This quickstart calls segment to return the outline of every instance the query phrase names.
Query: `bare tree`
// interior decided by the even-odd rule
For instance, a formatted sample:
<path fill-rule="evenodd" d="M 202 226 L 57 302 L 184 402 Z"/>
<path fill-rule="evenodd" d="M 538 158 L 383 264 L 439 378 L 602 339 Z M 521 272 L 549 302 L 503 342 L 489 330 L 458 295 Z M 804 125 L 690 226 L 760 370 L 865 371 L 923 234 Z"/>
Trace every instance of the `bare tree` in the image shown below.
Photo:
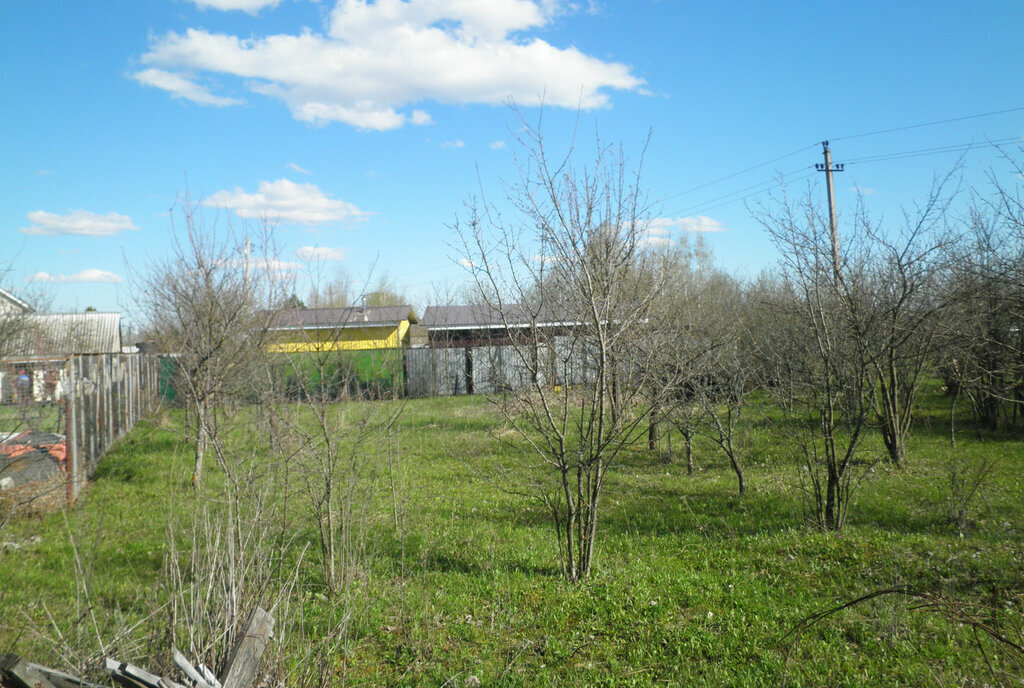
<path fill-rule="evenodd" d="M 368 286 L 363 297 L 363 301 L 366 306 L 371 307 L 402 305 L 409 303 L 405 295 L 386 271 L 382 271 L 373 284 Z"/>
<path fill-rule="evenodd" d="M 741 494 L 745 491 L 745 479 L 737 431 L 739 427 L 749 377 L 754 369 L 743 346 L 746 330 L 744 296 L 741 286 L 733 279 L 712 267 L 709 254 L 699 245 L 692 251 L 685 247 L 675 253 L 675 263 L 669 273 L 669 286 L 660 311 L 658 330 L 663 333 L 662 340 L 656 348 L 658 355 L 656 366 L 661 372 L 663 382 L 672 385 L 671 398 L 663 402 L 663 413 L 683 436 L 688 472 L 693 470 L 692 440 L 696 434 L 705 435 L 724 452 L 737 478 L 738 489 Z"/>
<path fill-rule="evenodd" d="M 912 212 L 904 212 L 903 225 L 889 234 L 870 226 L 865 229 L 874 248 L 862 280 L 861 298 L 866 301 L 860 308 L 869 311 L 870 321 L 862 331 L 872 350 L 870 357 L 876 383 L 873 406 L 890 460 L 894 465 L 902 466 L 906 455 L 906 445 L 912 425 L 914 405 L 921 378 L 929 369 L 936 351 L 936 324 L 944 302 L 937 290 L 938 279 L 945 266 L 941 249 L 949 241 L 946 226 L 947 212 L 954 195 L 945 192 L 956 170 L 935 181 L 926 201 Z"/>
<path fill-rule="evenodd" d="M 783 314 L 778 323 L 800 327 L 796 336 L 807 356 L 788 368 L 795 389 L 792 410 L 806 414 L 806 433 L 801 440 L 814 520 L 824 530 L 838 530 L 843 526 L 856 482 L 851 468 L 870 420 L 874 384 L 871 353 L 865 345 L 865 333 L 871 330 L 862 306 L 867 256 L 862 233 L 854 233 L 844 248 L 842 265 L 836 269 L 828 223 L 808 196 L 798 208 L 783 198 L 775 210 L 763 210 L 756 216 L 772 236 L 781 256 L 781 277 L 793 299 L 777 303 Z M 792 355 L 792 345 L 788 343 L 769 354 L 777 358 Z M 780 336 L 770 336 L 769 341 L 778 343 Z M 770 369 L 781 370 L 781 364 L 770 365 Z"/>
<path fill-rule="evenodd" d="M 273 321 L 274 336 L 279 337 L 266 360 L 268 384 L 275 394 L 262 409 L 266 416 L 275 452 L 293 468 L 304 516 L 316 530 L 315 550 L 326 591 L 334 597 L 349 598 L 360 575 L 373 493 L 385 463 L 393 477 L 398 460 L 396 423 L 404 407 L 400 404 L 346 404 L 341 401 L 354 389 L 359 389 L 360 355 L 371 352 L 351 350 L 330 336 L 359 321 L 361 309 L 323 306 L 303 311 L 281 310 Z M 324 288 L 319 284 L 324 271 L 320 262 L 312 261 L 305 267 L 313 283 L 312 294 L 328 294 L 338 286 L 339 278 L 345 278 L 345 297 L 365 304 L 364 293 L 356 292 L 346 272 L 337 272 Z M 393 482 L 392 495 L 397 503 L 397 488 Z"/>
<path fill-rule="evenodd" d="M 307 301 L 310 308 L 340 308 L 352 306 L 354 297 L 355 281 L 347 269 L 343 267 L 337 267 L 330 279 L 325 279 L 324 262 L 316 261 L 311 261 L 307 269 L 313 283 Z"/>
<path fill-rule="evenodd" d="M 977 421 L 984 427 L 995 429 L 1008 411 L 1012 415 L 1018 365 L 1015 325 L 1019 322 L 1019 314 L 1014 312 L 1010 290 L 1002 277 L 1007 248 L 997 220 L 982 208 L 971 209 L 966 238 L 950 251 L 950 268 L 943 282 L 944 297 L 950 302 L 944 313 L 942 374 L 954 401 L 960 398 L 967 400 Z"/>
<path fill-rule="evenodd" d="M 705 286 L 706 314 L 704 325 L 706 344 L 696 369 L 702 372 L 697 376 L 692 376 L 694 397 L 703 412 L 703 422 L 697 426 L 703 434 L 719 447 L 728 459 L 737 479 L 738 492 L 742 495 L 746 488 L 744 470 L 738 430 L 753 369 L 747 350 L 743 345 L 746 331 L 744 295 L 740 286 L 726 276 L 719 274 Z"/>
<path fill-rule="evenodd" d="M 884 229 L 870 221 L 861 201 L 841 245 L 809 196 L 796 209 L 783 198 L 774 211 L 762 211 L 756 216 L 769 231 L 782 257 L 783 300 L 776 304 L 784 314 L 772 327 L 787 329 L 773 335 L 766 351 L 775 349 L 773 370 L 784 372 L 801 387 L 785 386 L 787 408 L 794 408 L 794 401 L 808 410 L 815 429 L 804 444 L 811 493 L 816 504 L 815 519 L 825 529 L 841 528 L 855 483 L 850 468 L 871 417 L 877 419 L 888 456 L 895 465 L 903 464 L 918 384 L 934 354 L 934 325 L 941 303 L 934 288 L 940 271 L 947 212 L 954 194 L 946 193 L 955 171 L 935 180 L 925 203 L 905 214 L 901 228 Z M 803 356 L 794 356 L 794 341 L 800 344 Z"/>
<path fill-rule="evenodd" d="M 663 295 L 656 305 L 652 317 L 659 326 L 648 329 L 648 335 L 657 337 L 658 341 L 649 343 L 647 347 L 658 355 L 652 362 L 654 367 L 652 374 L 675 387 L 659 405 L 655 399 L 650 400 L 650 414 L 648 447 L 653 452 L 663 434 L 668 441 L 668 448 L 662 456 L 665 462 L 672 461 L 671 432 L 662 433 L 658 427 L 662 421 L 681 432 L 684 438 L 684 450 L 688 471 L 693 473 L 692 442 L 697 422 L 699 405 L 694 400 L 694 380 L 700 377 L 698 362 L 705 350 L 706 338 L 702 324 L 704 315 L 702 293 L 703 275 L 711 272 L 710 254 L 701 240 L 692 247 L 684 234 L 679 242 L 666 247 L 664 254 L 664 274 L 666 282 Z"/>
<path fill-rule="evenodd" d="M 519 120 L 522 130 L 519 181 L 507 190 L 518 219 L 508 224 L 493 205 L 469 202 L 467 217 L 455 222 L 465 261 L 476 280 L 481 296 L 504 328 L 514 363 L 521 375 L 502 389 L 515 403 L 500 405 L 509 424 L 518 431 L 518 446 L 540 461 L 536 470 L 505 466 L 514 490 L 540 498 L 552 516 L 564 575 L 572 582 L 587 578 L 591 573 L 603 485 L 621 450 L 641 436 L 648 403 L 660 396 L 652 390 L 650 353 L 644 347 L 654 305 L 663 293 L 664 277 L 646 241 L 649 219 L 638 171 L 630 173 L 623 152 L 598 141 L 595 161 L 583 171 L 574 166 L 573 153 L 553 159 L 538 127 Z"/>
<path fill-rule="evenodd" d="M 950 389 L 968 400 L 976 417 L 983 426 L 994 429 L 1002 422 L 1011 425 L 1019 424 L 1024 408 L 1024 255 L 1024 202 L 1019 179 L 1024 169 L 1018 158 L 1024 158 L 1024 150 L 1019 150 L 1017 160 L 1009 152 L 1004 155 L 1006 166 L 1002 173 L 990 172 L 993 192 L 987 196 L 977 191 L 966 219 L 967 229 L 961 241 L 947 250 L 949 268 L 942 285 L 945 297 L 950 303 L 944 318 L 945 361 L 942 370 Z"/>
<path fill-rule="evenodd" d="M 217 409 L 226 401 L 241 399 L 251 388 L 258 358 L 265 352 L 267 331 L 276 305 L 282 303 L 288 291 L 273 252 L 269 230 L 265 223 L 255 237 L 206 223 L 187 194 L 176 210 L 184 227 L 175 228 L 170 256 L 149 265 L 146 273 L 133 275 L 137 308 L 155 335 L 162 349 L 177 357 L 176 383 L 191 416 L 190 435 L 196 451 L 192 480 L 197 490 L 201 485 L 205 454 L 211 448 L 219 452 L 217 441 L 218 427 Z"/>

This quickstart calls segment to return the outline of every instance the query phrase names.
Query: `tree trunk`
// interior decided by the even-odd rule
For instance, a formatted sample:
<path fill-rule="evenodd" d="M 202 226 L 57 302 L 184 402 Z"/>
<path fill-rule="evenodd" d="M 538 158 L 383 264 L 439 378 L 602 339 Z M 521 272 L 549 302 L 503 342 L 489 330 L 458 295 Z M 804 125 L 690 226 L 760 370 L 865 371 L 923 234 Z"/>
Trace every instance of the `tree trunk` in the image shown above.
<path fill-rule="evenodd" d="M 654 452 L 657 448 L 658 431 L 657 426 L 658 421 L 657 416 L 657 411 L 656 406 L 652 405 L 649 414 L 648 445 L 649 451 Z"/>
<path fill-rule="evenodd" d="M 745 483 L 742 465 L 734 458 L 730 454 L 730 460 L 734 471 L 738 480 L 738 493 L 742 496 L 745 492 Z"/>
<path fill-rule="evenodd" d="M 683 431 L 685 450 L 685 456 L 688 475 L 692 475 L 694 468 L 692 445 L 693 432 L 691 430 Z"/>
<path fill-rule="evenodd" d="M 840 483 L 838 472 L 836 468 L 834 460 L 830 459 L 827 469 L 827 477 L 826 496 L 824 520 L 825 530 L 834 531 L 839 529 L 839 509 L 840 497 L 839 493 Z"/>
<path fill-rule="evenodd" d="M 906 409 L 901 408 L 900 378 L 895 361 L 890 358 L 886 363 L 886 371 L 881 370 L 881 366 L 876 365 L 876 373 L 878 384 L 877 394 L 881 397 L 881 401 L 875 400 L 876 414 L 880 422 L 883 440 L 891 463 L 897 467 L 902 467 L 905 457 L 905 440 L 910 419 Z M 912 402 L 912 393 L 906 395 L 908 404 Z"/>
<path fill-rule="evenodd" d="M 201 485 L 205 453 L 209 437 L 209 432 L 208 417 L 209 413 L 205 402 L 201 402 L 197 404 L 196 413 L 196 419 L 197 427 L 195 445 L 195 462 L 192 480 L 193 486 L 196 490 L 200 489 Z"/>

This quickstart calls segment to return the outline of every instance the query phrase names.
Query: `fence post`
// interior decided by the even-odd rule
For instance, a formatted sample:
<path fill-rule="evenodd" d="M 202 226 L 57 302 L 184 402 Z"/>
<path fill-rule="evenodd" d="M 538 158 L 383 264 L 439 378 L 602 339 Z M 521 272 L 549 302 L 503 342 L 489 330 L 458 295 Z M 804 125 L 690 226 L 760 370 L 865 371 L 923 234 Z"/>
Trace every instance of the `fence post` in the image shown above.
<path fill-rule="evenodd" d="M 67 382 L 67 388 L 65 392 L 65 412 L 66 456 L 69 472 L 69 505 L 76 501 L 79 491 L 79 482 L 81 471 L 81 458 L 78 447 L 79 437 L 77 419 L 79 413 L 78 404 L 78 377 L 75 370 L 75 360 L 72 356 L 65 361 L 65 370 Z"/>
<path fill-rule="evenodd" d="M 75 500 L 74 487 L 75 466 L 72 429 L 73 425 L 72 418 L 71 396 L 65 388 L 63 397 L 64 409 L 65 459 L 65 464 L 67 471 L 67 498 L 68 506 L 72 506 Z M 69 370 L 69 362 L 65 359 L 64 366 L 65 379 L 70 381 Z"/>

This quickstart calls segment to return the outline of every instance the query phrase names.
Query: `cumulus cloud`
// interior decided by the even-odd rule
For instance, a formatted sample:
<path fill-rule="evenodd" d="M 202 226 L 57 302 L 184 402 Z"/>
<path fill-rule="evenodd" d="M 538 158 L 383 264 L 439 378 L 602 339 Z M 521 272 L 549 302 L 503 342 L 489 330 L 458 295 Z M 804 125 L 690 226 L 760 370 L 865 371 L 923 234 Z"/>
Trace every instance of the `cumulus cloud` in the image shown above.
<path fill-rule="evenodd" d="M 653 235 L 666 235 L 676 228 L 684 232 L 719 232 L 728 230 L 720 221 L 702 215 L 688 217 L 670 218 L 654 218 L 650 224 L 649 233 Z"/>
<path fill-rule="evenodd" d="M 456 149 L 463 148 L 466 146 L 465 142 L 461 140 L 456 140 L 452 141 L 446 141 L 441 144 L 442 148 L 452 149 Z"/>
<path fill-rule="evenodd" d="M 530 104 L 542 93 L 547 106 L 590 109 L 608 107 L 610 89 L 639 91 L 644 82 L 626 65 L 589 56 L 574 47 L 560 48 L 524 33 L 546 26 L 560 9 L 557 0 L 381 0 L 370 4 L 361 0 L 338 0 L 330 15 L 325 33 L 312 31 L 247 38 L 195 28 L 152 37 L 141 62 L 150 67 L 133 75 L 139 81 L 204 104 L 231 104 L 234 99 L 215 96 L 190 78 L 196 73 L 235 77 L 253 92 L 283 101 L 297 120 L 317 124 L 341 122 L 363 129 L 381 130 L 432 123 L 431 115 L 422 109 L 405 110 L 426 100 L 449 104 L 504 104 L 511 100 Z M 217 0 L 217 4 L 240 3 L 244 0 Z"/>
<path fill-rule="evenodd" d="M 347 255 L 347 249 L 338 247 L 336 248 L 312 246 L 305 246 L 296 249 L 295 254 L 298 258 L 308 261 L 341 261 L 346 259 Z"/>
<path fill-rule="evenodd" d="M 32 225 L 20 228 L 20 232 L 31 235 L 71 235 L 94 236 L 112 236 L 122 231 L 138 230 L 129 216 L 111 212 L 103 215 L 79 209 L 63 215 L 41 211 L 28 212 L 27 217 Z"/>
<path fill-rule="evenodd" d="M 476 268 L 476 263 L 466 258 L 461 258 L 457 261 L 460 266 L 469 269 Z"/>
<path fill-rule="evenodd" d="M 119 283 L 123 281 L 121 277 L 114 273 L 97 269 L 86 269 L 71 275 L 54 275 L 44 272 L 38 272 L 32 275 L 28 280 L 32 282 L 55 283 Z"/>
<path fill-rule="evenodd" d="M 250 268 L 276 272 L 289 272 L 301 269 L 303 266 L 299 263 L 288 261 L 282 261 L 275 259 L 258 259 L 250 261 Z"/>
<path fill-rule="evenodd" d="M 195 5 L 201 9 L 212 9 L 224 11 L 239 10 L 254 14 L 264 7 L 275 7 L 281 0 L 191 0 Z"/>
<path fill-rule="evenodd" d="M 155 87 L 166 91 L 176 98 L 186 99 L 201 105 L 208 105 L 218 107 L 223 107 L 241 104 L 245 101 L 239 99 L 214 95 L 206 88 L 179 74 L 159 69 L 147 69 L 132 74 L 132 78 L 144 85 Z"/>
<path fill-rule="evenodd" d="M 501 150 L 506 148 L 506 142 L 502 140 L 497 140 L 489 144 L 489 148 L 493 150 Z"/>
<path fill-rule="evenodd" d="M 559 262 L 561 260 L 559 256 L 540 254 L 535 254 L 532 258 L 533 262 L 539 265 L 545 265 L 551 263 Z"/>
<path fill-rule="evenodd" d="M 233 190 L 216 192 L 203 202 L 205 206 L 231 209 L 240 217 L 254 219 L 267 219 L 310 226 L 348 220 L 363 220 L 367 214 L 351 203 L 333 198 L 314 184 L 299 184 L 285 178 L 273 182 L 261 181 L 256 193 L 248 193 L 237 187 Z"/>
<path fill-rule="evenodd" d="M 673 243 L 671 237 L 663 236 L 649 235 L 642 239 L 643 243 L 649 246 L 667 246 Z"/>
<path fill-rule="evenodd" d="M 296 262 L 278 260 L 273 258 L 252 257 L 248 259 L 242 258 L 236 258 L 220 261 L 219 265 L 229 268 L 243 268 L 247 267 L 251 270 L 261 270 L 271 272 L 291 273 L 304 267 Z"/>

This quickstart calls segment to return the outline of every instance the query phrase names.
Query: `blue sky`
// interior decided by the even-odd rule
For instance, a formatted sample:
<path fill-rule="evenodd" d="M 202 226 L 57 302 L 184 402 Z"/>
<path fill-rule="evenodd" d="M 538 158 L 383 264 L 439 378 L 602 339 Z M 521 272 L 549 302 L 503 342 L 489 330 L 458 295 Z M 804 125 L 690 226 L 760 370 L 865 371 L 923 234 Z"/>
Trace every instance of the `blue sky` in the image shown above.
<path fill-rule="evenodd" d="M 661 225 L 677 236 L 701 232 L 723 268 L 752 275 L 775 259 L 769 242 L 744 205 L 764 197 L 750 194 L 783 173 L 799 188 L 822 179 L 813 172 L 824 139 L 831 139 L 834 161 L 849 163 L 837 180 L 837 205 L 849 215 L 860 189 L 871 212 L 891 223 L 963 154 L 964 184 L 985 191 L 989 173 L 1009 185 L 1021 183 L 988 140 L 1015 146 L 1024 132 L 1023 2 L 739 2 L 511 0 L 110 0 L 91 3 L 35 0 L 0 3 L 0 226 L 3 285 L 16 293 L 45 289 L 57 310 L 132 310 L 132 276 L 167 254 L 171 225 L 168 213 L 185 190 L 202 203 L 207 223 L 273 218 L 281 262 L 294 263 L 319 255 L 326 273 L 342 267 L 359 278 L 374 264 L 422 307 L 435 284 L 462 281 L 449 227 L 469 195 L 501 198 L 501 180 L 515 180 L 512 99 L 527 120 L 536 120 L 541 94 L 545 102 L 543 132 L 552 150 L 565 150 L 579 112 L 579 140 L 620 142 L 634 161 L 650 133 L 643 178 Z M 916 152 L 972 144 L 967 151 L 923 155 Z M 300 297 L 308 290 L 301 267 L 294 267 Z M 860 159 L 906 152 L 914 155 L 873 161 Z"/>

